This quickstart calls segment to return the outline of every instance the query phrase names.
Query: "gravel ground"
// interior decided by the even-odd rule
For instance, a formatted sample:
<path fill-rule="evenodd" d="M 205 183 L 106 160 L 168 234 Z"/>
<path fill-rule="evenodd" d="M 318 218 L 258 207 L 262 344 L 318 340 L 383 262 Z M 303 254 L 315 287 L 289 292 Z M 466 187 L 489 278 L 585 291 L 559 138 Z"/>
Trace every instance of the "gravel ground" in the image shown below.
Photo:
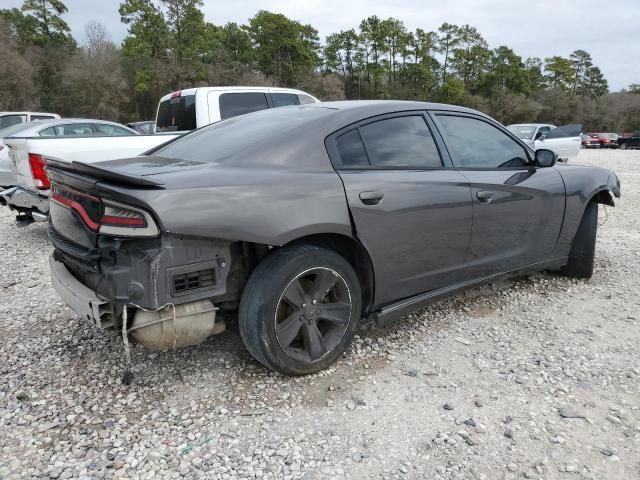
<path fill-rule="evenodd" d="M 135 380 L 132 386 L 121 385 L 123 366 L 121 343 L 116 334 L 98 331 L 75 315 L 58 298 L 50 284 L 47 257 L 50 247 L 43 224 L 18 231 L 5 207 L 0 215 L 0 478 L 279 478 L 306 479 L 360 478 L 499 479 L 531 478 L 640 479 L 640 194 L 640 151 L 581 151 L 579 162 L 601 164 L 618 172 L 624 196 L 615 209 L 601 210 L 595 276 L 588 283 L 546 274 L 492 284 L 440 302 L 385 329 L 358 337 L 349 352 L 330 370 L 304 378 L 287 378 L 264 370 L 251 359 L 233 331 L 210 339 L 202 346 L 158 355 L 133 346 Z"/>

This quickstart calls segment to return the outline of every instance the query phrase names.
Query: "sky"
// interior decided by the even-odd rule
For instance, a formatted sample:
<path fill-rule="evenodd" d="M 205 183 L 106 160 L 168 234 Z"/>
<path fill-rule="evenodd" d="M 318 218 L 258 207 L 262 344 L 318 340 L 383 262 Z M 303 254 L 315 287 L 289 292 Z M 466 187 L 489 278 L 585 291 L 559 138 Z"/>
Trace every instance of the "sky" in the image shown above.
<path fill-rule="evenodd" d="M 394 17 L 403 21 L 408 29 L 436 30 L 443 22 L 474 25 L 494 49 L 502 44 L 512 48 L 523 58 L 534 56 L 543 58 L 558 55 L 568 57 L 576 48 L 588 51 L 607 79 L 611 90 L 616 91 L 633 83 L 640 83 L 640 10 L 638 0 L 541 0 L 532 1 L 510 0 L 263 0 L 204 0 L 205 19 L 216 24 L 231 22 L 244 23 L 258 11 L 262 9 L 280 13 L 318 29 L 322 40 L 328 34 L 357 27 L 362 19 L 372 15 L 383 18 Z M 94 19 L 104 24 L 114 40 L 119 43 L 127 34 L 127 27 L 120 22 L 118 11 L 120 0 L 63 0 L 70 11 L 64 16 L 75 38 L 82 42 L 86 23 Z M 2 8 L 22 6 L 23 0 L 0 0 Z"/>

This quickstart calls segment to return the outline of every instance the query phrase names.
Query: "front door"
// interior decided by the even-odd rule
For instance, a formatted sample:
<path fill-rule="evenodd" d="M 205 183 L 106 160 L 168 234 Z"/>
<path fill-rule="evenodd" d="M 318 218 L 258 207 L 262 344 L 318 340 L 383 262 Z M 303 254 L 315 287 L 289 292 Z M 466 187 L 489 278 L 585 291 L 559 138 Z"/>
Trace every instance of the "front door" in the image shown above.
<path fill-rule="evenodd" d="M 565 192 L 563 180 L 556 168 L 531 168 L 532 158 L 524 147 L 510 135 L 486 119 L 469 115 L 440 113 L 434 116 L 455 166 L 469 180 L 473 202 L 473 225 L 467 261 L 470 276 L 476 278 L 513 269 L 546 260 L 551 258 L 562 226 L 565 204 Z"/>
<path fill-rule="evenodd" d="M 449 166 L 444 165 L 424 115 L 420 112 L 406 112 L 377 118 L 337 133 L 329 142 L 333 142 L 332 159 L 342 179 L 358 237 L 371 256 L 375 272 L 376 285 L 375 304 L 380 305 L 448 285 L 461 280 L 470 237 L 472 214 L 470 186 L 464 176 Z"/>

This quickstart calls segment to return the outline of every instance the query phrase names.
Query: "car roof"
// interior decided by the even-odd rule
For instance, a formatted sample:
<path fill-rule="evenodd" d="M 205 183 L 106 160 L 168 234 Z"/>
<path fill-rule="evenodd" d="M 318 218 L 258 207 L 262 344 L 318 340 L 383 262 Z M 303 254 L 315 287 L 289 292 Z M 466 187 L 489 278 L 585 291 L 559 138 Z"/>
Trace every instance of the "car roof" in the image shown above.
<path fill-rule="evenodd" d="M 45 128 L 62 125 L 88 123 L 95 123 L 115 126 L 138 133 L 126 126 L 118 123 L 104 120 L 95 119 L 73 118 L 62 118 L 58 119 L 44 120 L 30 122 L 31 126 L 28 128 L 19 132 L 13 137 L 26 137 L 34 134 Z"/>

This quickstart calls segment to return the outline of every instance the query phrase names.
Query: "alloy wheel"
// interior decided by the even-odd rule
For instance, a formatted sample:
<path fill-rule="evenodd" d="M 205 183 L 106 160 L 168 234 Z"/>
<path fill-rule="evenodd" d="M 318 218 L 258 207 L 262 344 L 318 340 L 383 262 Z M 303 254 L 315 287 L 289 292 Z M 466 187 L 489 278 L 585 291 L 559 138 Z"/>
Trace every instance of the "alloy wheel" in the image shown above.
<path fill-rule="evenodd" d="M 315 267 L 298 274 L 284 289 L 278 301 L 275 316 L 275 331 L 278 344 L 287 356 L 303 362 L 315 362 L 334 350 L 343 338 L 351 321 L 352 301 L 348 285 L 340 274 L 328 267 Z"/>

